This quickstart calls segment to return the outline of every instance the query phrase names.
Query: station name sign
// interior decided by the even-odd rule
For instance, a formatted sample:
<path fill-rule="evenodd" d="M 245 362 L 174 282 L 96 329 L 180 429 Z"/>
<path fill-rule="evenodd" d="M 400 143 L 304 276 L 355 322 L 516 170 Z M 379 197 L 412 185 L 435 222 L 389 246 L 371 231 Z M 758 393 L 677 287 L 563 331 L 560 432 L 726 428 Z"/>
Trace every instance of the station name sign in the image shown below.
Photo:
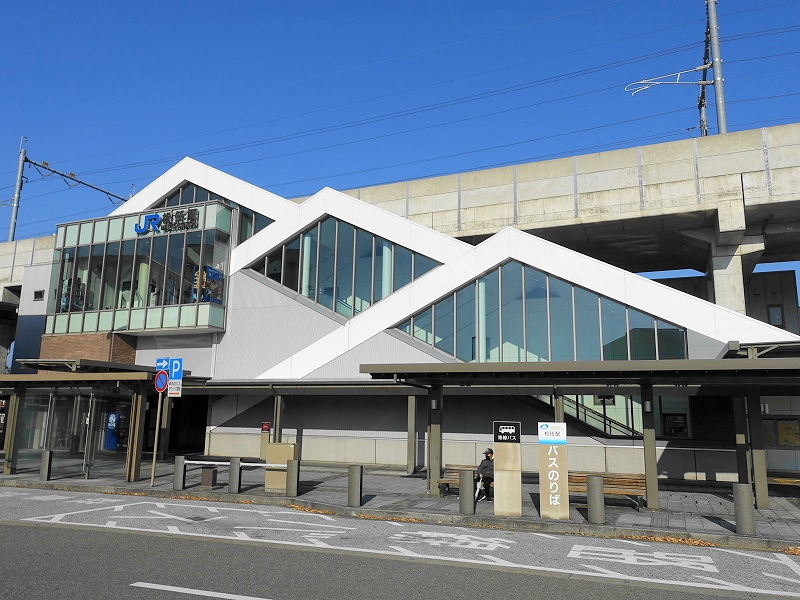
<path fill-rule="evenodd" d="M 161 213 L 149 213 L 144 215 L 143 224 L 134 224 L 134 230 L 137 235 L 143 235 L 151 231 L 154 233 L 167 233 L 197 229 L 199 228 L 200 212 L 198 208 L 189 208 L 187 209 L 178 209 Z"/>

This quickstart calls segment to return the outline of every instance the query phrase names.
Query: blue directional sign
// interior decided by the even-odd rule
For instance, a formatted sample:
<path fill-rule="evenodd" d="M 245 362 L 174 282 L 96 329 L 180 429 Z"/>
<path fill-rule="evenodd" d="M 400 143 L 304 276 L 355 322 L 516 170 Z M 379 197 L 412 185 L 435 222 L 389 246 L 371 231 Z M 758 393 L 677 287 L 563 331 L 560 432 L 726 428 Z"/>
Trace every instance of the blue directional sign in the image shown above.
<path fill-rule="evenodd" d="M 181 380 L 183 372 L 183 358 L 169 358 L 169 367 L 168 371 L 170 380 Z"/>
<path fill-rule="evenodd" d="M 158 370 L 169 370 L 171 358 L 167 357 L 163 358 L 157 358 L 156 361 L 155 368 Z"/>

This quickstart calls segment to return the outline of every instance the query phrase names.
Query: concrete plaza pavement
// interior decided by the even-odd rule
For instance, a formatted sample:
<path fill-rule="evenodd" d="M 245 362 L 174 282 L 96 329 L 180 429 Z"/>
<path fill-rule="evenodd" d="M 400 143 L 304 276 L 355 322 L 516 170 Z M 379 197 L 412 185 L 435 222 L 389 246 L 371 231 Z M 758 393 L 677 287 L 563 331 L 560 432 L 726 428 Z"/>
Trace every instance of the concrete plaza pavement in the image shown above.
<path fill-rule="evenodd" d="M 669 538 L 698 541 L 730 547 L 779 550 L 800 547 L 800 480 L 770 478 L 770 510 L 756 510 L 756 536 L 737 535 L 731 484 L 720 482 L 683 482 L 659 480 L 661 510 L 639 510 L 634 499 L 617 496 L 605 496 L 606 525 L 589 524 L 585 494 L 570 494 L 570 518 L 566 521 L 542 519 L 539 512 L 538 484 L 536 474 L 522 473 L 522 515 L 518 517 L 495 516 L 493 503 L 477 502 L 474 515 L 461 515 L 457 488 L 443 497 L 428 493 L 425 472 L 408 475 L 403 471 L 370 466 L 364 467 L 362 506 L 348 507 L 348 467 L 301 463 L 298 497 L 288 497 L 277 491 L 264 490 L 264 469 L 243 469 L 240 494 L 228 494 L 228 466 L 218 466 L 217 486 L 201 486 L 201 469 L 193 464 L 187 468 L 185 490 L 173 490 L 174 460 L 156 462 L 154 483 L 151 487 L 151 462 L 143 461 L 140 481 L 124 483 L 122 462 L 116 461 L 98 461 L 87 480 L 79 463 L 55 463 L 49 481 L 41 481 L 38 463 L 25 461 L 14 475 L 0 475 L 0 486 L 77 491 L 274 505 L 291 505 L 302 509 L 356 517 L 475 526 L 480 527 L 613 537 Z"/>

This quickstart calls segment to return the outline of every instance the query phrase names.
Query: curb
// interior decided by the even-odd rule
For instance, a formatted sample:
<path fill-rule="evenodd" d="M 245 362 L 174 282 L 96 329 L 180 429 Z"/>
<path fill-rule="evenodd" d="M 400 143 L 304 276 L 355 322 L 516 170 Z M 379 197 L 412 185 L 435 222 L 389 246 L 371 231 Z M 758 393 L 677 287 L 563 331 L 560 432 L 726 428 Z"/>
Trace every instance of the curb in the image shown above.
<path fill-rule="evenodd" d="M 656 529 L 642 529 L 583 523 L 508 517 L 485 517 L 470 515 L 391 511 L 387 510 L 349 507 L 306 500 L 296 497 L 217 493 L 210 495 L 203 492 L 186 491 L 142 490 L 116 486 L 41 482 L 37 481 L 13 480 L 0 482 L 0 487 L 8 487 L 86 492 L 127 496 L 183 499 L 238 504 L 296 507 L 346 517 L 463 526 L 488 529 L 529 532 L 541 532 L 601 538 L 629 538 L 673 542 L 702 542 L 719 547 L 765 551 L 782 551 L 800 546 L 800 542 L 796 542 L 751 536 L 727 535 Z"/>

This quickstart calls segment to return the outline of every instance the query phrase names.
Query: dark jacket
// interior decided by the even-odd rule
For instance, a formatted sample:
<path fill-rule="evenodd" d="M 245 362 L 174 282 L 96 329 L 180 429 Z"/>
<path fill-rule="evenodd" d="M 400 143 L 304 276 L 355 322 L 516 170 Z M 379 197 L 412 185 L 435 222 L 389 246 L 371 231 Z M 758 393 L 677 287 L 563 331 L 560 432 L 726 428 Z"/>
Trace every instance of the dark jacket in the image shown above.
<path fill-rule="evenodd" d="M 493 459 L 484 458 L 478 466 L 477 471 L 478 476 L 482 475 L 485 477 L 489 477 L 494 478 L 494 466 Z"/>

